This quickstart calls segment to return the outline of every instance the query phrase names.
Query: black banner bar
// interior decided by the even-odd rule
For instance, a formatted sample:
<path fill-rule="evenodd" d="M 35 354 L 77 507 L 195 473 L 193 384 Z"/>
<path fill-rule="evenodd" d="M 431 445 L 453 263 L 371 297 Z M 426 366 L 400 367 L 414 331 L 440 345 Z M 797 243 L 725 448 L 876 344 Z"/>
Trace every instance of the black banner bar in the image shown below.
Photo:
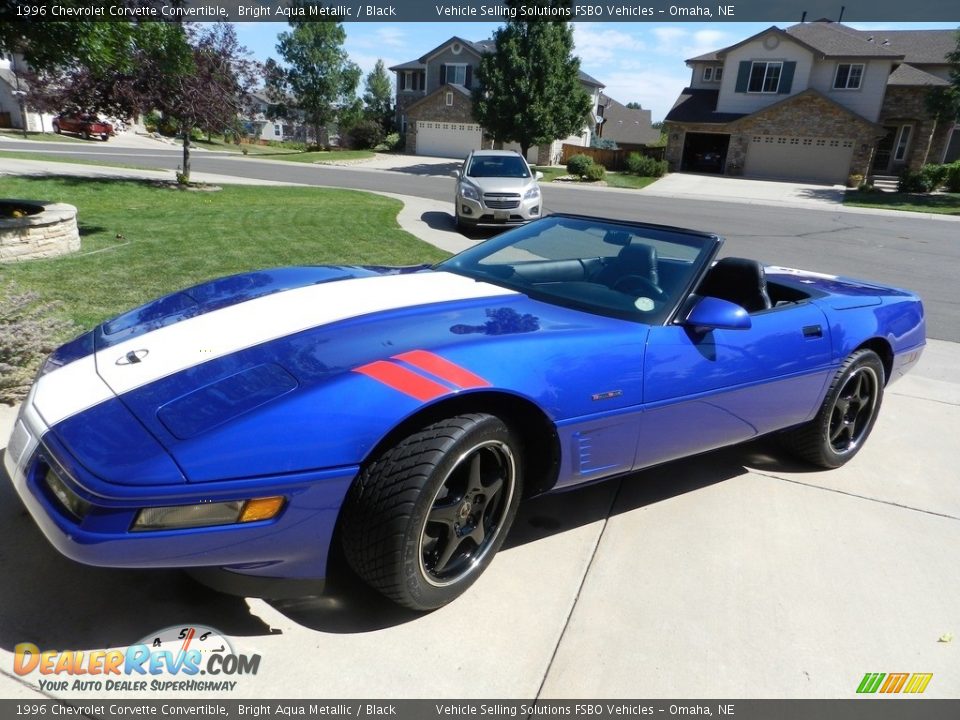
<path fill-rule="evenodd" d="M 839 20 L 841 11 L 843 22 L 960 22 L 960 3 L 956 0 L 805 0 L 637 0 L 572 0 L 568 3 L 546 4 L 531 3 L 512 10 L 497 0 L 332 0 L 305 4 L 300 0 L 42 0 L 7 0 L 0 3 L 0 21 L 61 21 L 68 20 L 125 21 L 129 20 L 283 22 L 293 19 L 318 21 L 336 19 L 347 22 L 498 22 L 510 19 L 559 19 L 580 22 L 798 22 L 804 12 L 808 20 L 823 18 Z"/>
<path fill-rule="evenodd" d="M 932 720 L 960 717 L 960 700 L 931 700 L 912 698 L 872 696 L 848 700 L 565 700 L 281 700 L 110 700 L 106 699 L 62 701 L 50 700 L 30 701 L 0 700 L 0 718 L 19 718 L 84 717 L 88 718 L 145 717 L 216 718 L 222 720 L 300 718 L 348 720 L 371 720 L 377 718 L 393 718 L 399 720 L 425 720 L 529 718 L 587 718 L 591 720 L 622 720 L 626 718 L 729 718 L 734 720 Z"/>

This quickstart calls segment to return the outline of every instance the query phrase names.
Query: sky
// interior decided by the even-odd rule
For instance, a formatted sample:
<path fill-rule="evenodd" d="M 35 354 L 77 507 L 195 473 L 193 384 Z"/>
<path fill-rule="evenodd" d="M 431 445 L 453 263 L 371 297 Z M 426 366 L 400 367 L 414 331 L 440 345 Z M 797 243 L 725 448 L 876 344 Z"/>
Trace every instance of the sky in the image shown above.
<path fill-rule="evenodd" d="M 686 59 L 736 43 L 768 27 L 771 23 L 682 22 L 672 23 L 574 23 L 575 54 L 581 59 L 581 68 L 606 86 L 603 92 L 621 103 L 639 102 L 643 108 L 651 110 L 653 121 L 662 120 L 684 87 L 689 84 L 691 71 L 685 64 Z M 380 58 L 388 67 L 415 59 L 456 35 L 468 40 L 488 39 L 498 27 L 498 23 L 344 23 L 347 35 L 345 47 L 352 60 L 360 66 L 365 76 Z M 269 57 L 278 58 L 275 48 L 277 34 L 288 28 L 284 23 L 235 23 L 240 41 L 261 61 Z M 957 28 L 957 23 L 850 23 L 858 29 L 902 29 Z M 795 22 L 789 20 L 776 25 L 784 28 Z"/>

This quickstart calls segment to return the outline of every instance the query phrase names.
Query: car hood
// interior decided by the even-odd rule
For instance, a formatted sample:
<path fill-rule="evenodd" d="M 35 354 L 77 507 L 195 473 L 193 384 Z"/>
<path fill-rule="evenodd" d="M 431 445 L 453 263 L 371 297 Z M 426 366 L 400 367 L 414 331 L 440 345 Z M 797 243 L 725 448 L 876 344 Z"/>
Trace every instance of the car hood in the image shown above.
<path fill-rule="evenodd" d="M 88 386 L 105 388 L 126 412 L 113 408 L 114 423 L 101 432 L 120 435 L 116 428 L 132 419 L 170 455 L 183 476 L 169 482 L 197 482 L 288 473 L 358 464 L 387 432 L 424 405 L 461 393 L 494 388 L 523 395 L 526 388 L 538 388 L 542 407 L 568 405 L 554 376 L 558 368 L 581 362 L 597 346 L 611 347 L 610 362 L 632 373 L 646 336 L 635 324 L 547 304 L 508 289 L 446 272 L 368 268 L 301 268 L 228 278 L 163 298 L 107 323 L 57 352 L 52 361 L 76 368 L 95 364 L 96 380 Z M 589 412 L 591 392 L 606 389 L 584 368 L 584 387 L 571 390 L 583 406 L 575 412 Z M 141 479 L 127 461 L 125 476 L 101 479 L 126 484 L 156 483 L 157 471 Z M 60 426 L 76 434 L 86 427 L 85 410 Z M 83 438 L 60 438 L 76 453 L 90 446 L 88 430 Z M 107 469 L 121 461 L 99 458 L 98 467 Z M 85 405 L 106 403 L 108 398 L 84 398 Z M 521 355 L 525 363 L 509 363 L 509 357 Z M 623 402 L 635 402 L 636 395 L 624 394 Z M 628 342 L 621 337 L 625 325 L 630 329 Z"/>
<path fill-rule="evenodd" d="M 531 178 L 487 177 L 479 177 L 467 176 L 465 180 L 477 187 L 483 193 L 514 193 L 521 194 L 532 185 L 536 182 Z"/>

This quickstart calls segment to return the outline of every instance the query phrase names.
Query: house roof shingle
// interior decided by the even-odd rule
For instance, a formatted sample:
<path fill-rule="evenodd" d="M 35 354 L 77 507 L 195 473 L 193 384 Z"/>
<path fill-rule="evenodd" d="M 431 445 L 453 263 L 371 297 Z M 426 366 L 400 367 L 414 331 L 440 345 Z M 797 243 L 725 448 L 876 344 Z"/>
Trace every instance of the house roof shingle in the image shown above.
<path fill-rule="evenodd" d="M 729 51 L 769 32 L 783 33 L 815 52 L 828 57 L 847 57 L 904 59 L 908 62 L 945 63 L 945 54 L 956 47 L 956 33 L 950 30 L 891 31 L 861 31 L 838 23 L 826 21 L 817 21 L 793 25 L 782 30 L 774 26 L 726 48 L 691 58 L 686 62 L 718 62 Z"/>
<path fill-rule="evenodd" d="M 791 26 L 785 29 L 787 34 L 813 48 L 825 56 L 836 57 L 874 57 L 894 59 L 902 58 L 903 54 L 881 44 L 869 42 L 857 32 L 851 33 L 847 27 L 837 23 L 827 22 L 810 22 Z"/>
<path fill-rule="evenodd" d="M 392 71 L 414 70 L 424 69 L 427 59 L 446 46 L 454 42 L 458 42 L 474 51 L 478 56 L 495 51 L 495 42 L 491 39 L 476 41 L 470 41 L 454 36 L 431 50 L 418 59 L 392 66 L 388 69 Z M 603 83 L 581 70 L 577 73 L 580 81 L 586 85 L 599 88 L 606 87 Z"/>
<path fill-rule="evenodd" d="M 693 123 L 727 123 L 745 116 L 743 113 L 721 113 L 715 112 L 719 91 L 714 89 L 695 89 L 689 88 L 684 88 L 671 110 L 667 113 L 665 121 L 670 122 Z"/>
<path fill-rule="evenodd" d="M 915 67 L 907 63 L 902 63 L 890 75 L 887 81 L 887 86 L 946 86 L 950 85 L 949 81 L 931 74 Z"/>
<path fill-rule="evenodd" d="M 649 110 L 628 108 L 602 92 L 599 98 L 599 104 L 604 107 L 601 137 L 618 143 L 629 144 L 649 145 L 659 141 L 660 131 L 651 127 L 651 114 Z"/>
<path fill-rule="evenodd" d="M 947 64 L 946 55 L 957 49 L 958 33 L 954 30 L 893 30 L 855 31 L 867 42 L 885 47 L 904 56 L 905 62 L 915 64 Z"/>

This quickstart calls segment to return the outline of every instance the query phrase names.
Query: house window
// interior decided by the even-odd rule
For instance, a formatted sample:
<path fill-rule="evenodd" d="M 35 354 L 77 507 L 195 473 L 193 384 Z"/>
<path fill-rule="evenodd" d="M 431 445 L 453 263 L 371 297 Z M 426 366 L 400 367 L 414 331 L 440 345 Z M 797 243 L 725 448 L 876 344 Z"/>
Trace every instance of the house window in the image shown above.
<path fill-rule="evenodd" d="M 861 83 L 864 68 L 863 64 L 842 63 L 838 64 L 833 87 L 835 89 L 860 89 Z"/>
<path fill-rule="evenodd" d="M 747 91 L 751 93 L 777 93 L 779 88 L 780 79 L 783 65 L 782 61 L 766 62 L 761 61 L 752 63 Z"/>
<path fill-rule="evenodd" d="M 445 79 L 447 83 L 463 86 L 466 85 L 466 64 L 448 64 L 447 66 Z"/>
<path fill-rule="evenodd" d="M 708 66 L 703 68 L 703 82 L 720 82 L 722 78 L 722 74 L 723 70 L 722 66 Z"/>
<path fill-rule="evenodd" d="M 279 124 L 274 124 L 274 135 L 279 137 L 282 133 L 281 132 L 281 125 Z"/>
<path fill-rule="evenodd" d="M 424 85 L 424 76 L 422 72 L 418 71 L 403 71 L 399 77 L 399 90 L 404 91 L 418 91 L 423 89 Z"/>
<path fill-rule="evenodd" d="M 452 92 L 448 92 L 446 93 L 445 102 L 446 106 L 452 106 L 453 104 L 453 94 Z"/>
<path fill-rule="evenodd" d="M 906 154 L 908 148 L 912 129 L 912 125 L 905 125 L 901 127 L 895 151 L 894 159 L 897 161 L 904 161 Z"/>

